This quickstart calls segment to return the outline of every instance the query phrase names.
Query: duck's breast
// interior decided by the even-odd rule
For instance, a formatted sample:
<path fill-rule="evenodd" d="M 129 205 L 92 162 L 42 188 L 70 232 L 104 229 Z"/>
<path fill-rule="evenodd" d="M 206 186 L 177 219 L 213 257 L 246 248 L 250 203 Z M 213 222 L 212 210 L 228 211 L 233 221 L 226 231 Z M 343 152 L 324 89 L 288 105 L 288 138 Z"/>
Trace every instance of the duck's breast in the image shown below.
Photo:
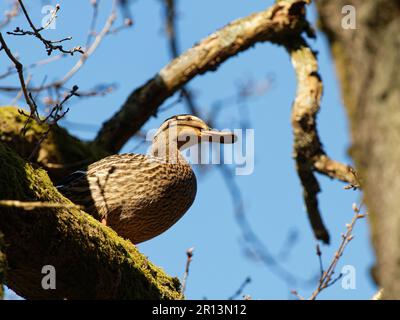
<path fill-rule="evenodd" d="M 129 239 L 134 243 L 143 242 L 160 234 L 168 229 L 179 220 L 190 207 L 195 199 L 197 187 L 196 178 L 193 171 L 189 165 L 185 163 L 170 164 L 146 159 L 140 159 L 139 163 L 133 162 L 125 164 L 125 169 L 120 165 L 109 172 L 107 179 L 103 173 L 102 179 L 105 184 L 104 192 L 106 198 L 112 199 L 108 204 L 104 203 L 100 209 L 107 211 L 107 224 L 122 236 Z M 101 197 L 99 188 L 95 186 L 96 197 Z M 118 184 L 111 181 L 119 179 Z"/>

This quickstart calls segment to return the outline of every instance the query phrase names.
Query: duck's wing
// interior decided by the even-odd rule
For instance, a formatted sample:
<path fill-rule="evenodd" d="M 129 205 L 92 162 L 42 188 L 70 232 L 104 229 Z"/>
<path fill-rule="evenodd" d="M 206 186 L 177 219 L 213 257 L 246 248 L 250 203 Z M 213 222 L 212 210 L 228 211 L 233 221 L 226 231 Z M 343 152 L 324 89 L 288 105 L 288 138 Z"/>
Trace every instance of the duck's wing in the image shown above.
<path fill-rule="evenodd" d="M 91 214 L 97 218 L 102 218 L 108 209 L 106 205 L 103 206 L 109 192 L 108 189 L 115 185 L 119 188 L 123 187 L 121 183 L 117 184 L 116 183 L 116 177 L 120 176 L 120 182 L 124 182 L 125 178 L 141 167 L 146 163 L 150 161 L 143 155 L 127 154 L 109 156 L 94 163 L 88 166 L 87 170 L 80 170 L 71 174 L 61 181 L 56 187 L 62 194 L 76 204 L 83 206 L 85 211 Z M 97 199 L 97 206 L 94 204 Z"/>

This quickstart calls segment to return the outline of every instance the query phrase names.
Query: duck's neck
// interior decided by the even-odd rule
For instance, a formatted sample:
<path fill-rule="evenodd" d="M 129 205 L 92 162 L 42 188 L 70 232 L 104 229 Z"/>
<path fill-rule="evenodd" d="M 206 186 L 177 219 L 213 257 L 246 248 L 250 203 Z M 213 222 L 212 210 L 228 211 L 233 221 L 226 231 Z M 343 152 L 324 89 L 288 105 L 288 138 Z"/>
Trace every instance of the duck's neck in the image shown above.
<path fill-rule="evenodd" d="M 177 139 L 171 138 L 168 134 L 163 134 L 156 137 L 153 141 L 151 151 L 151 155 L 164 161 L 168 163 L 187 163 L 180 151 L 177 145 Z"/>

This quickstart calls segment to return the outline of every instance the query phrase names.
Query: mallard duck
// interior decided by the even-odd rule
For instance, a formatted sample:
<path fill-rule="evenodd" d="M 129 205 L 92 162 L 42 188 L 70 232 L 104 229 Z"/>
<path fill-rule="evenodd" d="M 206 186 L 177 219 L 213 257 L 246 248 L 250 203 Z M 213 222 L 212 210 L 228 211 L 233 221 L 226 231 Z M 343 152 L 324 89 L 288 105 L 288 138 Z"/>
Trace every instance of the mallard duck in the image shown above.
<path fill-rule="evenodd" d="M 121 154 L 109 156 L 88 166 L 87 171 L 79 171 L 68 177 L 62 185 L 58 186 L 58 190 L 73 202 L 84 207 L 85 211 L 115 230 L 118 234 L 136 244 L 153 238 L 167 230 L 179 220 L 191 206 L 195 198 L 197 188 L 196 177 L 191 167 L 180 152 L 186 148 L 203 141 L 226 143 L 233 143 L 237 140 L 233 133 L 219 131 L 209 128 L 203 120 L 191 115 L 179 115 L 167 119 L 160 127 L 154 136 L 149 154 Z"/>

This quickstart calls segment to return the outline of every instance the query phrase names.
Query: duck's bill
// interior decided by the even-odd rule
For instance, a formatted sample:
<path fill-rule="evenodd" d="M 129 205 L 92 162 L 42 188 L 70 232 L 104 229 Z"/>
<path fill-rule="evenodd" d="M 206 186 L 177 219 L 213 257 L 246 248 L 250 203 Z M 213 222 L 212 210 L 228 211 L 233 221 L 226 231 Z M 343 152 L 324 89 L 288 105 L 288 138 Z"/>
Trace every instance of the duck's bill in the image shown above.
<path fill-rule="evenodd" d="M 201 133 L 201 138 L 203 141 L 216 142 L 227 144 L 231 144 L 236 142 L 237 141 L 237 137 L 234 133 L 215 130 L 202 130 Z"/>

